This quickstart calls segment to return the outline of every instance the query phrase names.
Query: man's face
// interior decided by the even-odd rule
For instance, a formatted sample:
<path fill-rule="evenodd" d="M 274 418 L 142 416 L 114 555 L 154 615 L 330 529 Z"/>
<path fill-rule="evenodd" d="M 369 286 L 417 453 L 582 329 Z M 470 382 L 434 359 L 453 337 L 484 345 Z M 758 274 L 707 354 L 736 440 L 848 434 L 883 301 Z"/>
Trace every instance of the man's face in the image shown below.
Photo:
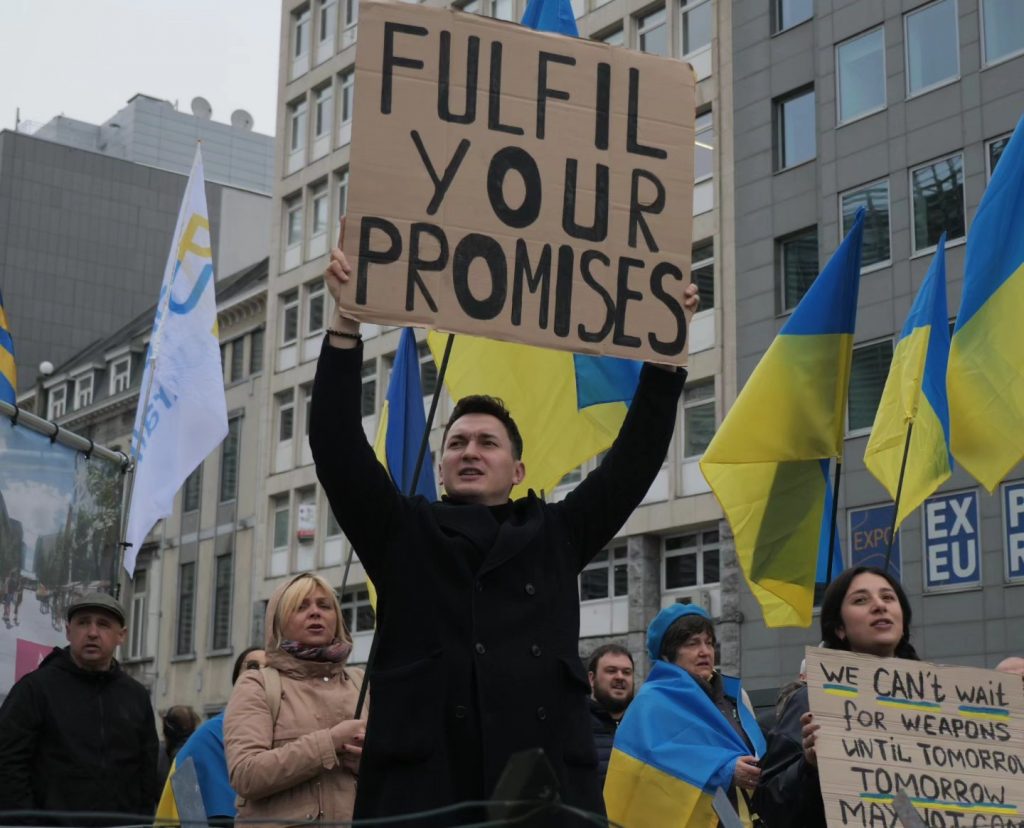
<path fill-rule="evenodd" d="M 521 461 L 515 459 L 510 438 L 504 425 L 491 414 L 464 414 L 451 425 L 445 439 L 440 464 L 440 473 L 443 486 L 449 496 L 462 502 L 486 505 L 500 505 L 507 501 L 513 486 L 521 482 L 525 475 L 525 467 Z"/>
<path fill-rule="evenodd" d="M 75 613 L 66 626 L 66 634 L 72 659 L 76 665 L 83 669 L 96 671 L 109 669 L 115 650 L 124 640 L 126 629 L 114 614 L 98 609 L 85 608 Z"/>
<path fill-rule="evenodd" d="M 588 673 L 592 689 L 593 698 L 610 713 L 618 713 L 624 711 L 634 696 L 634 671 L 633 664 L 628 656 L 614 653 L 607 653 L 598 660 L 595 672 Z"/>

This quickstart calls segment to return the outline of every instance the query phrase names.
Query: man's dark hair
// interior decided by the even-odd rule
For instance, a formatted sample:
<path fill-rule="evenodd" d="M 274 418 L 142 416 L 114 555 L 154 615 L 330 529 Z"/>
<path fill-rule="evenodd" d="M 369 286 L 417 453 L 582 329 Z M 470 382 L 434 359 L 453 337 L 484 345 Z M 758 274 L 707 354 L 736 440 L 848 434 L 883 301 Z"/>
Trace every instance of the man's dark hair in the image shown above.
<path fill-rule="evenodd" d="M 484 414 L 492 416 L 499 420 L 504 426 L 511 442 L 513 455 L 516 460 L 521 460 L 524 448 L 522 436 L 515 422 L 504 403 L 501 399 L 487 395 L 469 395 L 459 400 L 455 406 L 443 433 L 442 447 L 446 441 L 448 432 L 457 419 L 468 414 Z"/>
<path fill-rule="evenodd" d="M 634 664 L 633 656 L 628 649 L 621 645 L 616 643 L 609 643 L 598 647 L 592 654 L 588 663 L 588 672 L 596 674 L 598 664 L 601 658 L 608 654 L 621 655 L 629 658 L 631 665 Z"/>
<path fill-rule="evenodd" d="M 691 636 L 701 633 L 708 633 L 713 643 L 717 642 L 713 622 L 705 616 L 697 614 L 688 614 L 680 617 L 669 627 L 662 639 L 659 657 L 674 663 L 677 652 Z"/>
<path fill-rule="evenodd" d="M 232 685 L 236 684 L 243 669 L 250 669 L 245 666 L 248 655 L 255 651 L 262 651 L 264 647 L 256 646 L 252 646 L 242 651 L 235 661 L 232 674 Z"/>

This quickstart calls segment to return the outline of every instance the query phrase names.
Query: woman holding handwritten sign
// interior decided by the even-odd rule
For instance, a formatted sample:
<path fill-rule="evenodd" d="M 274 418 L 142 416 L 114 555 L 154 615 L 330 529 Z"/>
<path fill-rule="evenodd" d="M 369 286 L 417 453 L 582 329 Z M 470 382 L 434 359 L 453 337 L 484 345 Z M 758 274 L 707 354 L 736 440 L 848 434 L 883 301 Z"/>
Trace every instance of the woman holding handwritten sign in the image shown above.
<path fill-rule="evenodd" d="M 919 659 L 909 641 L 911 612 L 907 597 L 898 581 L 884 571 L 873 567 L 857 567 L 845 571 L 831 583 L 824 596 L 820 618 L 823 646 L 886 658 Z M 761 783 L 755 795 L 755 807 L 770 827 L 799 826 L 803 828 L 825 828 L 826 820 L 818 775 L 815 748 L 818 726 L 809 710 L 808 692 L 806 686 L 796 692 L 784 709 L 780 720 L 769 738 Z"/>

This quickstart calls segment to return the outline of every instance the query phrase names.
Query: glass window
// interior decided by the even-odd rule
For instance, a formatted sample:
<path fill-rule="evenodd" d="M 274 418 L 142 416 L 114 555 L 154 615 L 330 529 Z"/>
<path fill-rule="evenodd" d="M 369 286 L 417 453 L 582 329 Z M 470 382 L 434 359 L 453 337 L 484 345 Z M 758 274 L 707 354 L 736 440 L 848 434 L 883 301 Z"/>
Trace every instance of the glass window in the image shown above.
<path fill-rule="evenodd" d="M 663 546 L 663 590 L 669 590 L 716 584 L 720 581 L 719 540 L 717 529 L 665 538 Z"/>
<path fill-rule="evenodd" d="M 293 247 L 301 244 L 302 237 L 303 210 L 301 201 L 298 197 L 293 200 L 286 203 L 287 216 L 286 243 L 288 247 Z"/>
<path fill-rule="evenodd" d="M 214 593 L 211 649 L 215 651 L 228 649 L 230 645 L 231 611 L 231 596 L 233 561 L 233 554 L 229 552 L 215 557 L 215 582 Z"/>
<path fill-rule="evenodd" d="M 332 105 L 333 93 L 332 88 L 329 84 L 315 91 L 314 122 L 314 133 L 317 138 L 330 134 L 333 109 Z"/>
<path fill-rule="evenodd" d="M 364 362 L 361 369 L 362 383 L 362 401 L 361 406 L 362 416 L 373 416 L 376 412 L 377 365 L 375 358 Z"/>
<path fill-rule="evenodd" d="M 312 221 L 311 236 L 319 236 L 326 232 L 328 221 L 328 192 L 326 183 L 323 183 L 313 188 L 311 196 L 312 210 Z"/>
<path fill-rule="evenodd" d="M 229 382 L 237 382 L 243 378 L 245 365 L 244 356 L 244 337 L 235 338 L 231 343 L 231 355 L 229 377 Z"/>
<path fill-rule="evenodd" d="M 628 554 L 626 545 L 622 544 L 611 549 L 599 552 L 580 574 L 579 581 L 580 601 L 586 601 L 603 599 L 628 595 Z"/>
<path fill-rule="evenodd" d="M 304 99 L 290 106 L 290 151 L 294 153 L 299 152 L 304 150 L 306 145 L 307 113 L 307 106 Z"/>
<path fill-rule="evenodd" d="M 350 71 L 342 74 L 342 105 L 341 120 L 344 125 L 350 122 L 353 114 L 354 98 L 354 73 Z"/>
<path fill-rule="evenodd" d="M 351 27 L 357 24 L 358 20 L 358 10 L 359 12 L 358 0 L 345 0 L 345 8 L 346 12 L 345 19 L 345 23 L 346 27 Z"/>
<path fill-rule="evenodd" d="M 841 195 L 842 234 L 844 238 L 852 227 L 856 217 L 857 210 L 864 206 L 866 210 L 862 247 L 861 269 L 890 261 L 890 222 L 889 185 L 887 180 L 883 180 Z"/>
<path fill-rule="evenodd" d="M 492 0 L 492 11 L 491 16 L 497 19 L 509 21 L 514 21 L 514 5 L 512 0 Z"/>
<path fill-rule="evenodd" d="M 690 55 L 697 51 L 710 46 L 712 37 L 713 19 L 713 3 L 709 0 L 700 0 L 696 2 L 683 2 L 681 10 L 682 55 Z"/>
<path fill-rule="evenodd" d="M 987 156 L 988 178 L 990 179 L 1003 152 L 1010 139 L 1009 134 L 993 140 L 987 144 Z"/>
<path fill-rule="evenodd" d="M 433 395 L 437 384 L 437 367 L 432 354 L 426 342 L 418 343 L 419 368 L 423 393 L 424 397 Z"/>
<path fill-rule="evenodd" d="M 250 338 L 250 347 L 249 374 L 261 373 L 262 368 L 264 341 L 264 328 L 258 328 L 251 333 Z"/>
<path fill-rule="evenodd" d="M 234 417 L 228 420 L 228 433 L 222 445 L 221 460 L 219 502 L 223 503 L 235 500 L 237 491 L 239 460 L 241 417 Z"/>
<path fill-rule="evenodd" d="M 610 31 L 607 31 L 599 35 L 596 35 L 594 39 L 609 45 L 620 46 L 625 46 L 624 29 L 620 26 Z"/>
<path fill-rule="evenodd" d="M 882 341 L 855 347 L 853 353 L 848 401 L 848 432 L 853 432 L 871 429 L 889 371 L 893 350 L 892 340 Z"/>
<path fill-rule="evenodd" d="M 307 315 L 308 335 L 313 335 L 322 332 L 324 328 L 325 290 L 323 281 L 318 281 L 309 286 L 307 296 Z"/>
<path fill-rule="evenodd" d="M 813 0 L 775 0 L 775 31 L 778 32 L 789 28 L 810 19 L 813 15 Z"/>
<path fill-rule="evenodd" d="M 338 191 L 338 198 L 339 218 L 347 214 L 347 198 L 349 182 L 349 174 L 347 168 L 339 173 L 337 177 Z"/>
<path fill-rule="evenodd" d="M 329 504 L 327 510 L 327 519 L 326 534 L 327 538 L 340 536 L 342 532 L 341 528 Z"/>
<path fill-rule="evenodd" d="M 114 361 L 111 365 L 110 374 L 111 378 L 110 393 L 112 395 L 125 391 L 130 387 L 131 369 L 131 357 L 126 357 Z"/>
<path fill-rule="evenodd" d="M 712 112 L 707 111 L 696 116 L 695 123 L 694 176 L 695 183 L 712 177 L 714 170 L 714 159 L 715 137 Z"/>
<path fill-rule="evenodd" d="M 279 432 L 278 437 L 279 443 L 292 439 L 294 432 L 294 393 L 293 389 L 289 389 L 277 395 Z"/>
<path fill-rule="evenodd" d="M 816 124 L 815 95 L 813 89 L 806 89 L 776 100 L 775 105 L 776 137 L 776 162 L 778 170 L 791 167 L 812 159 L 816 156 Z"/>
<path fill-rule="evenodd" d="M 948 241 L 963 238 L 965 234 L 965 212 L 962 155 L 958 154 L 911 170 L 911 184 L 913 208 L 914 252 L 920 252 L 936 246 L 941 233 L 946 231 Z"/>
<path fill-rule="evenodd" d="M 288 494 L 274 498 L 273 503 L 273 549 L 287 548 L 289 544 L 289 533 L 290 515 Z"/>
<path fill-rule="evenodd" d="M 700 300 L 699 309 L 703 311 L 715 308 L 714 266 L 714 247 L 712 238 L 698 243 L 692 247 L 691 279 L 698 287 L 698 293 Z"/>
<path fill-rule="evenodd" d="M 816 226 L 797 232 L 777 240 L 777 259 L 779 270 L 779 281 L 781 288 L 781 310 L 786 313 L 794 309 L 813 282 L 818 274 L 818 235 Z"/>
<path fill-rule="evenodd" d="M 178 598 L 175 655 L 184 656 L 193 654 L 194 611 L 195 597 L 195 562 L 182 563 L 179 567 Z"/>
<path fill-rule="evenodd" d="M 368 589 L 356 588 L 346 589 L 344 593 L 338 596 L 346 626 L 351 634 L 373 631 L 375 621 L 375 613 L 371 604 Z"/>
<path fill-rule="evenodd" d="M 187 478 L 183 486 L 182 512 L 186 513 L 196 511 L 200 505 L 202 466 L 200 463 Z"/>
<path fill-rule="evenodd" d="M 993 63 L 1011 57 L 1024 51 L 1024 4 L 1019 0 L 981 0 L 983 27 L 984 57 L 985 63 Z"/>
<path fill-rule="evenodd" d="M 691 458 L 701 456 L 709 445 L 716 429 L 715 401 L 714 379 L 689 384 L 684 391 L 683 420 L 683 458 Z"/>
<path fill-rule="evenodd" d="M 64 415 L 66 408 L 66 402 L 67 390 L 66 386 L 58 386 L 49 390 L 48 395 L 48 419 L 54 420 Z"/>
<path fill-rule="evenodd" d="M 132 582 L 132 600 L 130 614 L 130 625 L 129 658 L 137 659 L 147 656 L 148 600 L 147 590 L 148 578 L 148 569 L 136 569 Z"/>
<path fill-rule="evenodd" d="M 306 7 L 293 16 L 293 59 L 297 59 L 307 54 L 309 50 L 310 21 L 311 17 L 310 8 Z"/>
<path fill-rule="evenodd" d="M 320 7 L 319 33 L 318 37 L 321 42 L 332 40 L 335 31 L 337 6 L 335 0 L 321 0 Z"/>
<path fill-rule="evenodd" d="M 281 324 L 281 341 L 282 345 L 290 344 L 296 341 L 298 335 L 299 307 L 298 290 L 289 292 L 281 296 L 282 309 Z"/>
<path fill-rule="evenodd" d="M 303 396 L 304 436 L 308 437 L 310 433 L 311 414 L 312 406 L 312 395 L 313 397 L 312 385 L 307 385 L 302 388 Z"/>
<path fill-rule="evenodd" d="M 639 45 L 640 51 L 661 56 L 667 56 L 668 52 L 667 33 L 667 21 L 665 8 L 663 7 L 638 19 L 637 23 L 638 27 Z"/>
<path fill-rule="evenodd" d="M 93 375 L 89 374 L 75 379 L 75 402 L 74 409 L 78 410 L 91 404 L 93 396 Z"/>
<path fill-rule="evenodd" d="M 884 107 L 886 103 L 884 49 L 884 30 L 879 28 L 841 44 L 836 47 L 838 98 L 838 121 L 842 123 Z"/>
<path fill-rule="evenodd" d="M 940 0 L 905 16 L 906 57 L 908 94 L 912 95 L 959 77 L 959 50 L 956 0 Z"/>

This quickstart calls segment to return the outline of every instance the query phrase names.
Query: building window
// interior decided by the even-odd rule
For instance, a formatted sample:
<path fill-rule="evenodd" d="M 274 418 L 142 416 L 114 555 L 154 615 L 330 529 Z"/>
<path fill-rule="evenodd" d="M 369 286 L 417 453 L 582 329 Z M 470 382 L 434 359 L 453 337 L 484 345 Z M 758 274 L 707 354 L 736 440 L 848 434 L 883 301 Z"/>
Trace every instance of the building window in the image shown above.
<path fill-rule="evenodd" d="M 307 287 L 307 335 L 314 335 L 322 332 L 324 328 L 325 306 L 325 289 L 323 281 L 318 280 Z"/>
<path fill-rule="evenodd" d="M 720 565 L 719 534 L 716 529 L 665 538 L 663 548 L 663 591 L 718 584 L 720 580 Z"/>
<path fill-rule="evenodd" d="M 681 3 L 681 22 L 682 52 L 683 56 L 687 56 L 710 46 L 712 38 L 713 18 L 713 5 L 711 0 L 692 0 Z"/>
<path fill-rule="evenodd" d="M 838 120 L 840 124 L 886 107 L 884 29 L 879 28 L 836 46 L 838 113 Z"/>
<path fill-rule="evenodd" d="M 611 30 L 604 32 L 594 36 L 594 39 L 609 45 L 620 46 L 625 46 L 625 40 L 623 27 L 619 26 Z"/>
<path fill-rule="evenodd" d="M 315 238 L 321 236 L 326 233 L 328 221 L 328 189 L 326 183 L 322 183 L 313 188 L 311 195 L 312 219 L 311 237 Z"/>
<path fill-rule="evenodd" d="M 146 641 L 147 637 L 148 603 L 148 569 L 136 569 L 132 583 L 132 600 L 130 614 L 130 623 L 129 658 L 138 659 L 146 657 L 147 653 Z"/>
<path fill-rule="evenodd" d="M 229 382 L 236 382 L 241 380 L 244 376 L 245 361 L 244 358 L 244 337 L 235 338 L 231 343 L 231 355 L 229 377 Z"/>
<path fill-rule="evenodd" d="M 131 374 L 131 356 L 112 361 L 110 369 L 110 395 L 112 396 L 127 390 L 130 386 Z"/>
<path fill-rule="evenodd" d="M 180 656 L 192 655 L 194 651 L 193 641 L 194 625 L 195 593 L 195 561 L 179 565 L 179 572 L 177 612 L 177 621 L 175 641 L 175 655 Z"/>
<path fill-rule="evenodd" d="M 361 412 L 363 417 L 375 415 L 376 411 L 377 367 L 377 363 L 375 359 L 371 359 L 364 362 L 361 369 L 362 385 L 362 393 Z"/>
<path fill-rule="evenodd" d="M 716 429 L 715 396 L 714 379 L 688 384 L 684 391 L 683 420 L 683 458 L 688 459 L 702 456 L 713 437 Z"/>
<path fill-rule="evenodd" d="M 310 28 L 310 24 L 311 16 L 310 9 L 307 7 L 293 15 L 292 59 L 296 61 L 303 57 L 307 56 L 309 52 Z"/>
<path fill-rule="evenodd" d="M 333 109 L 332 103 L 333 92 L 330 83 L 314 92 L 314 137 L 319 138 L 330 134 Z"/>
<path fill-rule="evenodd" d="M 965 232 L 965 214 L 962 155 L 958 154 L 911 170 L 911 189 L 913 208 L 913 248 L 915 253 L 926 251 L 935 247 L 942 232 L 946 232 L 948 241 L 964 238 Z"/>
<path fill-rule="evenodd" d="M 661 56 L 667 56 L 668 52 L 666 9 L 663 7 L 637 19 L 637 25 L 640 51 Z"/>
<path fill-rule="evenodd" d="M 75 381 L 74 410 L 78 410 L 91 404 L 93 397 L 93 374 L 90 374 L 76 378 Z"/>
<path fill-rule="evenodd" d="M 628 595 L 628 575 L 627 548 L 624 544 L 599 552 L 583 570 L 579 577 L 580 601 L 598 600 Z"/>
<path fill-rule="evenodd" d="M 780 32 L 812 18 L 813 14 L 813 0 L 774 0 L 774 13 L 775 31 Z"/>
<path fill-rule="evenodd" d="M 437 367 L 432 354 L 427 343 L 423 342 L 418 344 L 419 367 L 422 390 L 425 397 L 433 394 L 437 385 Z"/>
<path fill-rule="evenodd" d="M 353 28 L 358 22 L 358 13 L 359 9 L 358 4 L 358 0 L 345 0 L 345 24 L 346 28 Z"/>
<path fill-rule="evenodd" d="M 987 178 L 990 180 L 1005 148 L 1009 141 L 1011 135 L 1006 135 L 988 142 L 986 146 Z"/>
<path fill-rule="evenodd" d="M 336 21 L 337 5 L 335 0 L 321 0 L 319 8 L 319 31 L 318 38 L 321 43 L 328 43 L 333 41 L 336 25 Z"/>
<path fill-rule="evenodd" d="M 695 122 L 694 175 L 695 183 L 711 178 L 714 172 L 714 159 L 715 137 L 712 112 L 708 111 L 696 115 Z"/>
<path fill-rule="evenodd" d="M 213 612 L 212 613 L 212 636 L 211 647 L 213 651 L 225 650 L 230 647 L 232 574 L 233 568 L 233 554 L 230 552 L 216 556 L 215 560 Z"/>
<path fill-rule="evenodd" d="M 350 588 L 338 596 L 341 605 L 343 618 L 350 634 L 373 631 L 375 622 L 375 613 L 371 605 L 368 589 Z"/>
<path fill-rule="evenodd" d="M 304 436 L 308 437 L 310 433 L 312 402 L 313 391 L 312 390 L 312 384 L 302 387 L 303 397 Z"/>
<path fill-rule="evenodd" d="M 342 535 L 342 530 L 330 506 L 328 504 L 326 519 L 326 537 L 329 538 L 338 537 Z"/>
<path fill-rule="evenodd" d="M 939 0 L 905 16 L 906 62 L 908 95 L 914 95 L 943 84 L 959 77 L 959 48 L 956 0 Z"/>
<path fill-rule="evenodd" d="M 286 246 L 290 248 L 299 246 L 302 242 L 303 222 L 303 207 L 300 199 L 296 198 L 291 201 L 286 203 L 286 214 L 287 218 L 286 229 Z"/>
<path fill-rule="evenodd" d="M 775 100 L 774 111 L 775 118 L 776 168 L 780 170 L 798 165 L 816 157 L 816 123 L 815 94 L 813 88 L 801 90 Z"/>
<path fill-rule="evenodd" d="M 337 185 L 338 197 L 337 201 L 339 210 L 338 214 L 339 218 L 347 214 L 347 201 L 349 182 L 349 173 L 347 168 L 337 174 Z"/>
<path fill-rule="evenodd" d="M 890 219 L 889 184 L 887 180 L 881 180 L 841 195 L 842 236 L 845 236 L 853 226 L 858 208 L 864 207 L 866 211 L 863 234 L 861 267 L 865 269 L 877 265 L 888 264 L 890 260 Z"/>
<path fill-rule="evenodd" d="M 714 247 L 712 238 L 693 245 L 692 249 L 691 270 L 691 280 L 697 285 L 700 302 L 699 310 L 703 311 L 715 308 L 714 271 Z"/>
<path fill-rule="evenodd" d="M 1018 0 L 981 0 L 984 50 L 984 63 L 989 64 L 1009 58 L 1024 52 L 1024 5 Z"/>
<path fill-rule="evenodd" d="M 297 290 L 293 290 L 281 296 L 282 307 L 281 320 L 281 345 L 287 345 L 295 342 L 298 336 L 299 316 L 299 299 Z"/>
<path fill-rule="evenodd" d="M 66 410 L 67 387 L 64 384 L 50 389 L 48 393 L 48 419 L 54 420 L 64 415 Z"/>
<path fill-rule="evenodd" d="M 288 494 L 274 498 L 273 503 L 273 547 L 275 551 L 286 550 L 289 544 L 290 509 Z"/>
<path fill-rule="evenodd" d="M 278 414 L 278 442 L 284 442 L 292 439 L 294 434 L 294 389 L 289 389 L 276 395 Z"/>
<path fill-rule="evenodd" d="M 306 147 L 307 121 L 307 105 L 305 99 L 291 105 L 289 109 L 289 149 L 292 154 L 303 152 Z"/>
<path fill-rule="evenodd" d="M 888 374 L 893 352 L 893 345 L 890 339 L 855 347 L 853 352 L 848 401 L 848 429 L 850 433 L 869 430 L 872 426 Z"/>
<path fill-rule="evenodd" d="M 342 103 L 341 116 L 341 121 L 343 125 L 350 124 L 353 116 L 354 98 L 354 72 L 349 71 L 342 74 L 341 89 L 341 99 Z"/>
<path fill-rule="evenodd" d="M 236 416 L 228 420 L 228 433 L 222 445 L 221 457 L 219 502 L 224 503 L 235 500 L 237 496 L 238 473 L 240 454 L 240 431 L 242 418 Z"/>
<path fill-rule="evenodd" d="M 780 306 L 783 313 L 793 311 L 818 275 L 818 235 L 816 226 L 798 231 L 777 240 L 777 258 L 781 299 Z"/>
<path fill-rule="evenodd" d="M 250 338 L 249 369 L 249 374 L 256 374 L 262 372 L 264 341 L 264 328 L 259 328 L 252 331 Z"/>
<path fill-rule="evenodd" d="M 183 486 L 182 505 L 183 513 L 195 512 L 200 506 L 201 492 L 202 463 L 189 474 Z"/>

